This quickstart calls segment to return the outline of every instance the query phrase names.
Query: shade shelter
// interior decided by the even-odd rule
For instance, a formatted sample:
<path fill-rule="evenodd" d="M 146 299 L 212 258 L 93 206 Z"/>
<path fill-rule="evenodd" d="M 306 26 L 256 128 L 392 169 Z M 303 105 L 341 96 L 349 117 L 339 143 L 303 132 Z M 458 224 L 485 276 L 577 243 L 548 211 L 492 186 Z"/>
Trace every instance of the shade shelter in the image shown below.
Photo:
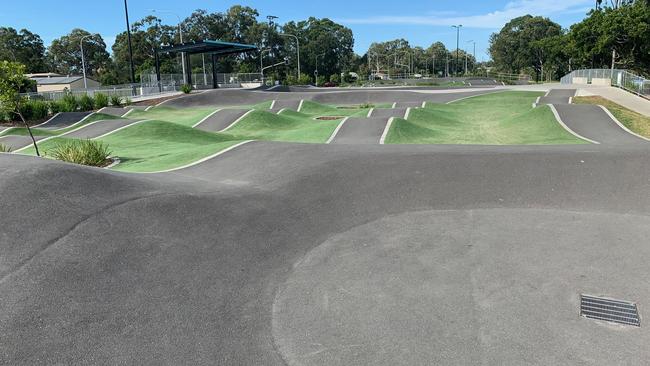
<path fill-rule="evenodd" d="M 160 70 L 159 53 L 175 53 L 182 52 L 189 55 L 196 54 L 207 54 L 211 55 L 211 59 L 213 79 L 213 88 L 218 88 L 217 79 L 217 72 L 216 61 L 219 56 L 221 56 L 246 52 L 257 51 L 257 47 L 253 45 L 242 44 L 215 40 L 202 40 L 202 41 L 165 46 L 155 50 L 155 65 L 157 82 L 160 89 Z M 185 63 L 186 77 L 188 84 L 192 84 L 192 77 L 190 61 L 190 57 L 185 57 Z"/>

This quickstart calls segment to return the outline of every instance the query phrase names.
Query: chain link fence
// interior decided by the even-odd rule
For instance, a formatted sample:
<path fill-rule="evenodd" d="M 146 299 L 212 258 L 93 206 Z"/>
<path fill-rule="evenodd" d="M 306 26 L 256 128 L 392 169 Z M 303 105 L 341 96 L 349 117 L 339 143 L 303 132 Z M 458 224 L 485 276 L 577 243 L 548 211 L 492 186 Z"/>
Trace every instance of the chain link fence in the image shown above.
<path fill-rule="evenodd" d="M 650 80 L 622 69 L 584 69 L 580 70 L 575 70 L 561 78 L 561 84 L 585 84 L 611 86 L 619 87 L 630 92 L 646 98 L 650 98 Z"/>

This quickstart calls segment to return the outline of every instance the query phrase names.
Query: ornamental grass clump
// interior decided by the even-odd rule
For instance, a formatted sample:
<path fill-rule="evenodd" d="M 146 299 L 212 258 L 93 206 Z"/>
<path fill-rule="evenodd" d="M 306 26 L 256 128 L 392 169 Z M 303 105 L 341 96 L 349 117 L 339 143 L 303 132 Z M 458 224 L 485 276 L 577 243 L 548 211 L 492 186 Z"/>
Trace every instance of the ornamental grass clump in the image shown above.
<path fill-rule="evenodd" d="M 111 153 L 107 145 L 99 141 L 89 140 L 72 140 L 60 143 L 50 150 L 49 154 L 56 159 L 64 161 L 88 166 L 103 167 L 109 165 L 110 161 L 109 157 Z"/>

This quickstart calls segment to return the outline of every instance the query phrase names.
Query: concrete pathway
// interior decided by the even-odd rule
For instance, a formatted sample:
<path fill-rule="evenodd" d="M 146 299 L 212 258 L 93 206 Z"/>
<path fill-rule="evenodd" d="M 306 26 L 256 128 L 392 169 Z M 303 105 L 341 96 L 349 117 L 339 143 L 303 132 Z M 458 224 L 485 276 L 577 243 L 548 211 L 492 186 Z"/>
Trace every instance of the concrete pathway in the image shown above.
<path fill-rule="evenodd" d="M 601 96 L 629 109 L 646 116 L 650 117 L 650 100 L 648 100 L 616 87 L 591 87 L 587 88 L 580 88 L 575 96 L 589 96 L 596 95 Z"/>

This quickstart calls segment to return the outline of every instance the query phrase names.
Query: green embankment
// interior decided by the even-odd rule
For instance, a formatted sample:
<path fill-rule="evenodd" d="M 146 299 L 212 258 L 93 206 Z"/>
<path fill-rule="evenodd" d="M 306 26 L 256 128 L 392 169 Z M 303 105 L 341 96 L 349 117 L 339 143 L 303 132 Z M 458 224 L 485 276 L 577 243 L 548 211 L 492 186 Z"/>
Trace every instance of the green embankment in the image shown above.
<path fill-rule="evenodd" d="M 395 119 L 385 142 L 395 144 L 488 144 L 497 145 L 520 144 L 579 144 L 585 142 L 574 137 L 558 124 L 549 107 L 543 106 L 532 108 L 531 103 L 542 93 L 532 92 L 503 92 L 474 97 L 450 104 L 439 104 L 427 103 L 426 108 L 411 110 L 408 120 Z"/>
<path fill-rule="evenodd" d="M 143 110 L 135 110 L 127 116 L 130 119 L 147 119 L 170 122 L 190 127 L 198 122 L 216 110 L 216 107 L 203 107 L 181 108 L 176 108 L 164 106 L 158 106 L 147 111 Z"/>

